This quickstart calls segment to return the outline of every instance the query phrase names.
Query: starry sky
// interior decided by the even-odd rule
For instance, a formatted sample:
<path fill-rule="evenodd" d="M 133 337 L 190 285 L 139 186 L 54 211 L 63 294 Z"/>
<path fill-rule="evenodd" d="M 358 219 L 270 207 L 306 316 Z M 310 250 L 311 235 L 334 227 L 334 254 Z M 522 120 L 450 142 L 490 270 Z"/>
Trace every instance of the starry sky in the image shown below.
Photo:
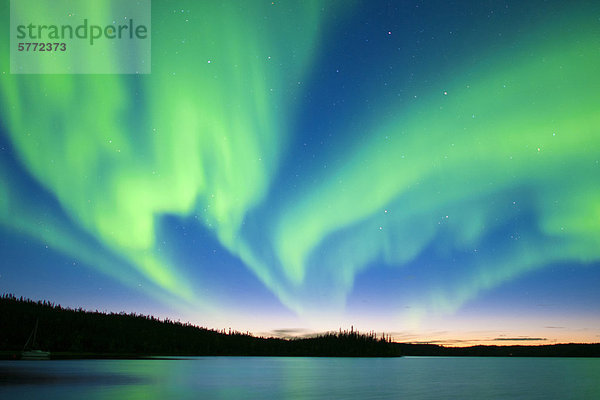
<path fill-rule="evenodd" d="M 212 2 L 153 0 L 152 5 L 152 74 L 144 75 L 10 75 L 8 29 L 0 31 L 0 291 L 95 310 L 139 312 L 220 329 L 228 327 L 261 335 L 292 336 L 345 328 L 391 333 L 397 341 L 430 342 L 456 345 L 573 342 L 600 342 L 600 133 L 600 4 L 593 1 L 246 1 Z M 8 26 L 9 1 L 0 1 L 3 26 Z"/>

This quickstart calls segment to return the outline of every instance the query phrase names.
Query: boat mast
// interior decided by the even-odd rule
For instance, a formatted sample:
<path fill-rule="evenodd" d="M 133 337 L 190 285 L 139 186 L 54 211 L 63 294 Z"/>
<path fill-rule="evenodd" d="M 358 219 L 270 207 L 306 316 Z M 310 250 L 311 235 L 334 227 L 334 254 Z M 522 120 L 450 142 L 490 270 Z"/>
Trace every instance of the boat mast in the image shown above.
<path fill-rule="evenodd" d="M 33 347 L 35 343 L 36 336 L 39 320 L 39 316 L 36 320 L 36 323 L 34 329 L 30 335 L 23 349 L 24 350 L 26 350 L 33 336 L 33 341 L 31 342 L 31 346 Z"/>

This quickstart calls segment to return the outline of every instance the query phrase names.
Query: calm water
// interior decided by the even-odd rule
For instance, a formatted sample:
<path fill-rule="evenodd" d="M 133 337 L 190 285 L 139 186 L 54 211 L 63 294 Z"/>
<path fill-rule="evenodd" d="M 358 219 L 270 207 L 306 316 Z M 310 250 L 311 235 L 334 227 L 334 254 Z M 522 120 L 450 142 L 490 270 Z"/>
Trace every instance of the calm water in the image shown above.
<path fill-rule="evenodd" d="M 412 357 L 389 359 L 208 357 L 173 360 L 74 360 L 52 361 L 0 361 L 0 399 L 7 399 L 157 399 L 442 399 L 600 399 L 600 359 L 546 358 L 442 358 Z"/>

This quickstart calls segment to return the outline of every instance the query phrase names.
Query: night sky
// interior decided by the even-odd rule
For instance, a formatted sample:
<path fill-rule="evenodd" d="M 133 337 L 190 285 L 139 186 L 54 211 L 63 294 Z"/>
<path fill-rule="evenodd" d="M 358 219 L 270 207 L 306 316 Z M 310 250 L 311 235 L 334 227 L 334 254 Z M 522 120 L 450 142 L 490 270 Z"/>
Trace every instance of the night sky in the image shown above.
<path fill-rule="evenodd" d="M 344 328 L 391 333 L 396 340 L 451 344 L 600 342 L 600 3 L 593 1 L 192 1 L 152 1 L 152 73 L 148 75 L 10 75 L 8 28 L 0 36 L 0 292 L 94 310 L 139 312 L 220 329 L 228 327 L 261 335 L 300 335 Z M 0 1 L 3 26 L 8 26 L 9 1 Z M 100 55 L 90 62 L 111 62 Z"/>

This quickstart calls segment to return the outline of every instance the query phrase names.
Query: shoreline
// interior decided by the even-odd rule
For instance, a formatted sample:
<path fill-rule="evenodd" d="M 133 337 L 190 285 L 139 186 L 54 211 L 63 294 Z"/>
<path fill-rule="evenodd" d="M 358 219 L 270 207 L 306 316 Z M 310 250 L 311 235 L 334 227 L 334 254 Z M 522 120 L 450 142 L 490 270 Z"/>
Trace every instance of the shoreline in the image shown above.
<path fill-rule="evenodd" d="M 307 354 L 203 354 L 164 354 L 114 353 L 72 352 L 51 352 L 49 358 L 35 361 L 62 360 L 189 360 L 190 358 L 217 357 L 265 358 L 269 357 L 280 358 L 391 358 L 414 357 L 459 358 L 600 358 L 600 344 L 560 344 L 556 345 L 526 346 L 518 346 L 517 353 L 507 353 L 502 350 L 515 350 L 513 346 L 487 346 L 465 347 L 440 347 L 433 351 L 424 349 L 405 352 L 399 355 L 385 356 L 338 356 Z M 1 350 L 0 355 L 0 361 L 33 361 L 21 359 L 21 351 L 13 350 L 14 351 Z M 553 352 L 549 350 L 558 348 L 555 346 L 577 348 L 577 352 L 573 351 Z M 404 349 L 408 346 L 421 346 L 401 343 L 396 343 L 397 346 Z M 590 350 L 586 355 L 582 350 Z"/>

